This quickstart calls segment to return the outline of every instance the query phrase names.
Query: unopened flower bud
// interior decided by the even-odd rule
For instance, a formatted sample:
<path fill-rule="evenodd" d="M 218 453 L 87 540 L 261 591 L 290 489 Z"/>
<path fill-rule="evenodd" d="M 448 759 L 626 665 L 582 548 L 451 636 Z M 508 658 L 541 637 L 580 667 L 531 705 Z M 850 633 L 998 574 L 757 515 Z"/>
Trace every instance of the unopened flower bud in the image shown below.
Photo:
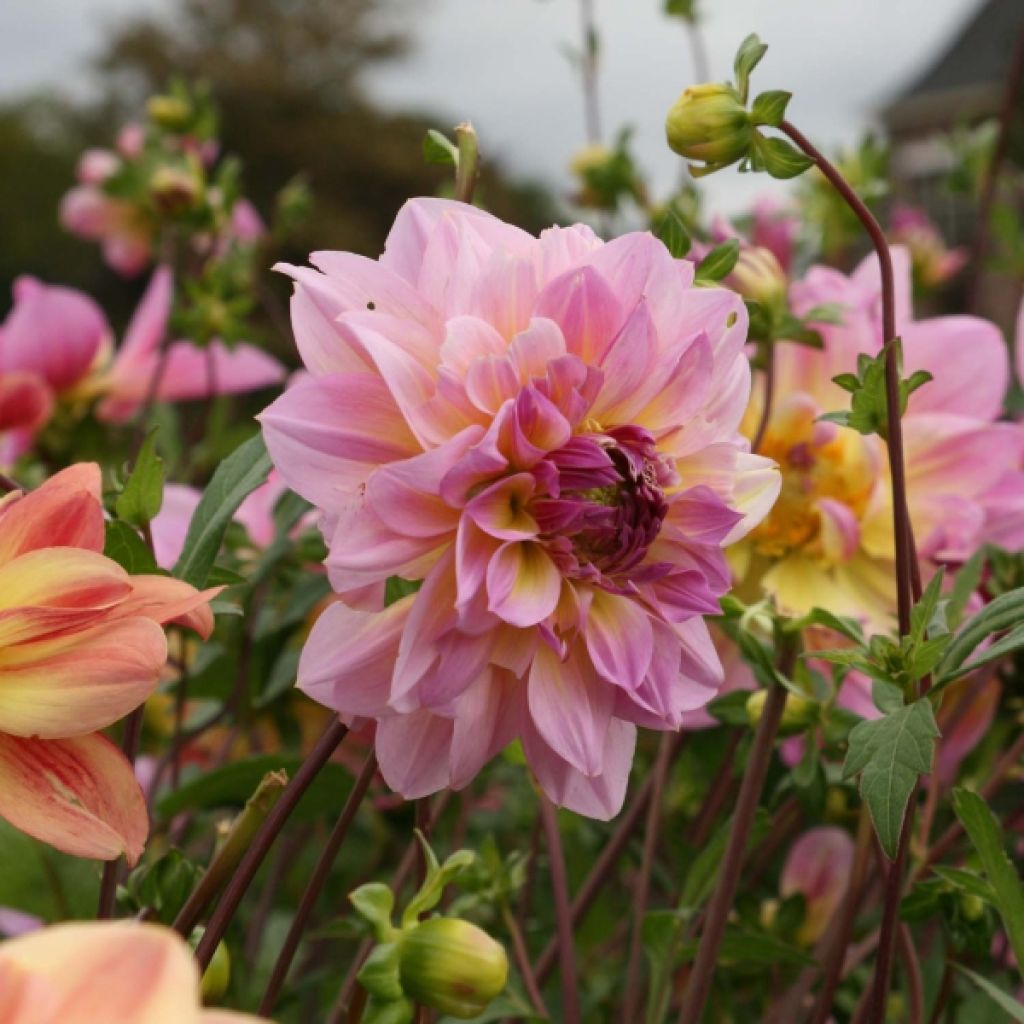
<path fill-rule="evenodd" d="M 150 98 L 147 103 L 147 112 L 151 120 L 159 126 L 169 131 L 182 132 L 188 125 L 193 113 L 191 105 L 185 100 L 178 97 L 163 95 L 158 95 Z"/>
<path fill-rule="evenodd" d="M 702 84 L 686 89 L 669 111 L 666 120 L 666 134 L 669 147 L 686 159 L 704 161 L 707 165 L 705 172 L 723 167 L 740 160 L 748 153 L 754 134 L 754 128 L 737 92 L 728 84 Z"/>
<path fill-rule="evenodd" d="M 985 902 L 981 897 L 973 893 L 963 893 L 960 897 L 960 908 L 965 919 L 969 921 L 978 921 L 984 916 L 985 910 Z"/>
<path fill-rule="evenodd" d="M 784 708 L 779 728 L 780 735 L 789 735 L 798 732 L 815 721 L 817 716 L 817 704 L 790 692 L 786 696 Z M 748 721 L 755 727 L 760 720 L 767 697 L 767 691 L 762 689 L 752 692 L 745 705 Z"/>
<path fill-rule="evenodd" d="M 749 246 L 741 248 L 739 257 L 733 270 L 724 283 L 745 298 L 750 299 L 770 309 L 779 309 L 785 306 L 787 291 L 787 278 L 777 258 L 769 249 Z"/>
<path fill-rule="evenodd" d="M 217 1003 L 223 998 L 229 986 L 231 974 L 231 964 L 229 952 L 224 942 L 220 942 L 215 949 L 214 953 L 209 965 L 203 974 L 201 982 L 201 995 L 204 1003 Z"/>
<path fill-rule="evenodd" d="M 172 216 L 182 213 L 196 205 L 202 194 L 202 185 L 194 174 L 187 169 L 165 166 L 156 170 L 150 178 L 149 189 L 152 200 L 161 213 Z"/>
<path fill-rule="evenodd" d="M 456 918 L 437 917 L 422 922 L 402 935 L 399 968 L 402 989 L 410 999 L 458 1019 L 471 1019 L 481 1014 L 490 1002 L 503 991 L 507 981 L 508 963 L 504 947 L 477 926 Z"/>

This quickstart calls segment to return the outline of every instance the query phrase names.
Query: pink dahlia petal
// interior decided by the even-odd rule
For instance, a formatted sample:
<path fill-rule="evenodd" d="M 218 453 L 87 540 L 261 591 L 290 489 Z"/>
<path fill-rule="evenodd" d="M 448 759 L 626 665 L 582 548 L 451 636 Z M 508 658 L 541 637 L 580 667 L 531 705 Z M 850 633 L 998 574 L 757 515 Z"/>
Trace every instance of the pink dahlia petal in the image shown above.
<path fill-rule="evenodd" d="M 483 491 L 466 505 L 465 514 L 471 518 L 479 528 L 491 536 L 503 540 L 523 540 L 535 537 L 539 531 L 537 520 L 526 510 L 536 488 L 535 478 L 530 474 L 517 474 L 500 480 Z"/>
<path fill-rule="evenodd" d="M 443 788 L 449 783 L 449 759 L 455 722 L 426 710 L 421 710 L 406 714 L 394 715 L 380 719 L 376 730 L 375 749 L 382 775 L 389 786 L 408 800 L 419 799 Z"/>
<path fill-rule="evenodd" d="M 579 771 L 544 743 L 543 739 L 532 729 L 524 730 L 523 741 L 524 751 L 542 789 L 554 803 L 580 814 L 600 820 L 609 820 L 619 812 L 623 804 L 636 742 L 636 728 L 631 724 L 614 719 L 609 722 L 601 758 L 603 769 L 599 775 L 587 775 Z"/>
<path fill-rule="evenodd" d="M 647 674 L 654 650 L 654 637 L 650 615 L 634 600 L 595 588 L 587 619 L 586 634 L 587 650 L 596 669 L 608 681 L 626 689 L 635 689 Z M 677 656 L 679 645 L 672 645 Z"/>
<path fill-rule="evenodd" d="M 365 481 L 374 466 L 408 458 L 420 451 L 383 380 L 370 374 L 340 374 L 332 376 L 299 380 L 259 416 L 269 451 L 289 487 L 321 507 L 334 508 L 342 494 L 348 494 Z"/>
<path fill-rule="evenodd" d="M 166 569 L 171 569 L 177 561 L 182 551 L 192 516 L 202 496 L 201 492 L 195 488 L 185 485 L 171 483 L 164 486 L 163 501 L 160 512 L 150 524 L 155 557 L 158 565 Z"/>
<path fill-rule="evenodd" d="M 905 375 L 918 370 L 929 371 L 934 378 L 911 395 L 908 405 L 908 416 L 927 412 L 963 415 L 990 422 L 1000 415 L 1010 376 L 1009 360 L 1006 346 L 1000 331 L 994 324 L 973 316 L 947 316 L 905 325 L 901 337 Z"/>
<path fill-rule="evenodd" d="M 391 678 L 400 638 L 410 612 L 411 598 L 407 597 L 378 613 L 357 611 L 339 602 L 330 605 L 315 622 L 300 658 L 297 679 L 297 686 L 315 700 L 345 716 L 377 717 L 387 712 Z"/>
<path fill-rule="evenodd" d="M 271 387 L 281 383 L 285 376 L 284 367 L 273 357 L 254 346 L 242 343 L 229 348 L 219 341 L 213 341 L 206 351 L 186 341 L 178 341 L 169 346 L 157 393 L 158 398 L 168 401 L 178 401 L 208 397 L 217 394 L 238 394 Z"/>
<path fill-rule="evenodd" d="M 501 545 L 490 560 L 486 577 L 490 611 L 509 624 L 522 627 L 532 626 L 545 620 L 555 610 L 561 589 L 561 576 L 556 566 L 541 544 L 530 541 L 512 542 Z"/>
<path fill-rule="evenodd" d="M 600 365 L 601 360 L 619 329 L 626 313 L 612 289 L 597 270 L 586 266 L 567 272 L 547 285 L 538 297 L 535 309 L 536 315 L 548 318 L 558 324 L 565 338 L 568 351 L 589 363 Z"/>
<path fill-rule="evenodd" d="M 469 784 L 488 761 L 495 756 L 515 738 L 520 726 L 516 691 L 519 687 L 518 680 L 499 670 L 482 673 L 457 701 L 450 755 L 450 785 L 457 790 Z"/>
<path fill-rule="evenodd" d="M 529 713 L 535 728 L 556 754 L 585 775 L 592 777 L 601 774 L 614 697 L 613 690 L 596 677 L 582 652 L 574 652 L 564 661 L 546 645 L 541 645 L 534 658 L 529 677 L 528 690 Z"/>

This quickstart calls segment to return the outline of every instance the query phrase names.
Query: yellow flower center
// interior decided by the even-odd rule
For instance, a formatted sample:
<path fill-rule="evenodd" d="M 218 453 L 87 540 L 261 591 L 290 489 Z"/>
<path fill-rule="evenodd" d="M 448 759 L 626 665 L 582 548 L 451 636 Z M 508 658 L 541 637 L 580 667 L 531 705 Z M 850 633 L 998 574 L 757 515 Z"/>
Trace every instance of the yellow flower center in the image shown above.
<path fill-rule="evenodd" d="M 878 475 L 879 459 L 872 440 L 849 429 L 815 421 L 820 412 L 802 395 L 782 400 L 774 411 L 761 446 L 761 453 L 775 460 L 781 469 L 782 481 L 780 495 L 771 512 L 750 535 L 754 549 L 759 555 L 776 559 L 797 551 L 832 564 L 843 559 L 844 546 L 831 528 L 821 503 L 825 498 L 844 507 L 840 514 L 859 523 L 865 512 Z"/>

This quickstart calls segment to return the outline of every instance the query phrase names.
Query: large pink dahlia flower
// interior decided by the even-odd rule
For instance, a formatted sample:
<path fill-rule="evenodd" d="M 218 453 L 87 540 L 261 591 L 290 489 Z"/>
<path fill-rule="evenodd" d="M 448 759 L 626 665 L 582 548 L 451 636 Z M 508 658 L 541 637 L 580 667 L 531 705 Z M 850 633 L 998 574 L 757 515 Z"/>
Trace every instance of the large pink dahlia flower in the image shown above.
<path fill-rule="evenodd" d="M 751 454 L 737 430 L 750 392 L 745 309 L 739 297 L 725 290 L 693 287 L 693 269 L 646 232 L 603 243 L 587 228 L 550 229 L 537 239 L 474 208 L 441 200 L 415 200 L 403 207 L 378 262 L 338 251 L 312 254 L 315 269 L 284 267 L 297 283 L 291 311 L 296 340 L 308 373 L 261 416 L 268 447 L 287 484 L 321 508 L 331 582 L 343 598 L 317 620 L 301 660 L 299 687 L 341 714 L 377 719 L 376 749 L 386 781 L 408 798 L 468 783 L 487 760 L 517 737 L 540 784 L 554 801 L 586 814 L 608 818 L 621 806 L 638 724 L 671 730 L 715 695 L 723 674 L 701 615 L 716 612 L 730 575 L 721 549 L 762 519 L 780 487 L 774 464 Z M 390 576 L 423 583 L 418 591 L 383 609 L 384 583 Z"/>

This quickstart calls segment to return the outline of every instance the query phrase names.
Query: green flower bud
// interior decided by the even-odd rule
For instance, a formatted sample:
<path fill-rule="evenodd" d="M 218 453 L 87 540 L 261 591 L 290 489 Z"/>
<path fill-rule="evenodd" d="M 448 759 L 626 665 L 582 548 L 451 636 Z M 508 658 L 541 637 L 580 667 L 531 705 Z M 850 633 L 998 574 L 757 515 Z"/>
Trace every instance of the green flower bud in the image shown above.
<path fill-rule="evenodd" d="M 750 118 L 734 88 L 727 84 L 702 84 L 686 89 L 670 110 L 666 119 L 666 137 L 671 149 L 687 159 L 704 161 L 706 167 L 690 169 L 695 174 L 704 174 L 736 162 L 748 154 L 755 134 Z"/>
<path fill-rule="evenodd" d="M 226 945 L 222 940 L 217 946 L 209 965 L 202 976 L 201 985 L 201 995 L 204 1003 L 216 1003 L 223 998 L 229 986 L 231 974 L 231 964 L 230 955 Z"/>
<path fill-rule="evenodd" d="M 959 899 L 961 911 L 965 919 L 969 921 L 978 921 L 984 916 L 985 910 L 985 902 L 981 897 L 973 893 L 962 893 Z"/>
<path fill-rule="evenodd" d="M 188 102 L 178 97 L 163 95 L 158 95 L 150 98 L 147 103 L 147 112 L 151 121 L 160 127 L 170 131 L 179 132 L 186 130 L 193 115 L 192 107 Z"/>
<path fill-rule="evenodd" d="M 791 693 L 787 693 L 779 729 L 780 735 L 791 735 L 798 732 L 815 721 L 817 717 L 817 706 L 814 702 Z M 745 705 L 748 720 L 753 728 L 760 720 L 767 697 L 767 691 L 762 689 L 752 692 Z"/>
<path fill-rule="evenodd" d="M 504 947 L 477 926 L 456 918 L 437 917 L 421 922 L 400 937 L 399 973 L 403 991 L 410 999 L 459 1019 L 471 1019 L 481 1014 L 490 1002 L 503 991 L 507 981 L 508 963 Z"/>

